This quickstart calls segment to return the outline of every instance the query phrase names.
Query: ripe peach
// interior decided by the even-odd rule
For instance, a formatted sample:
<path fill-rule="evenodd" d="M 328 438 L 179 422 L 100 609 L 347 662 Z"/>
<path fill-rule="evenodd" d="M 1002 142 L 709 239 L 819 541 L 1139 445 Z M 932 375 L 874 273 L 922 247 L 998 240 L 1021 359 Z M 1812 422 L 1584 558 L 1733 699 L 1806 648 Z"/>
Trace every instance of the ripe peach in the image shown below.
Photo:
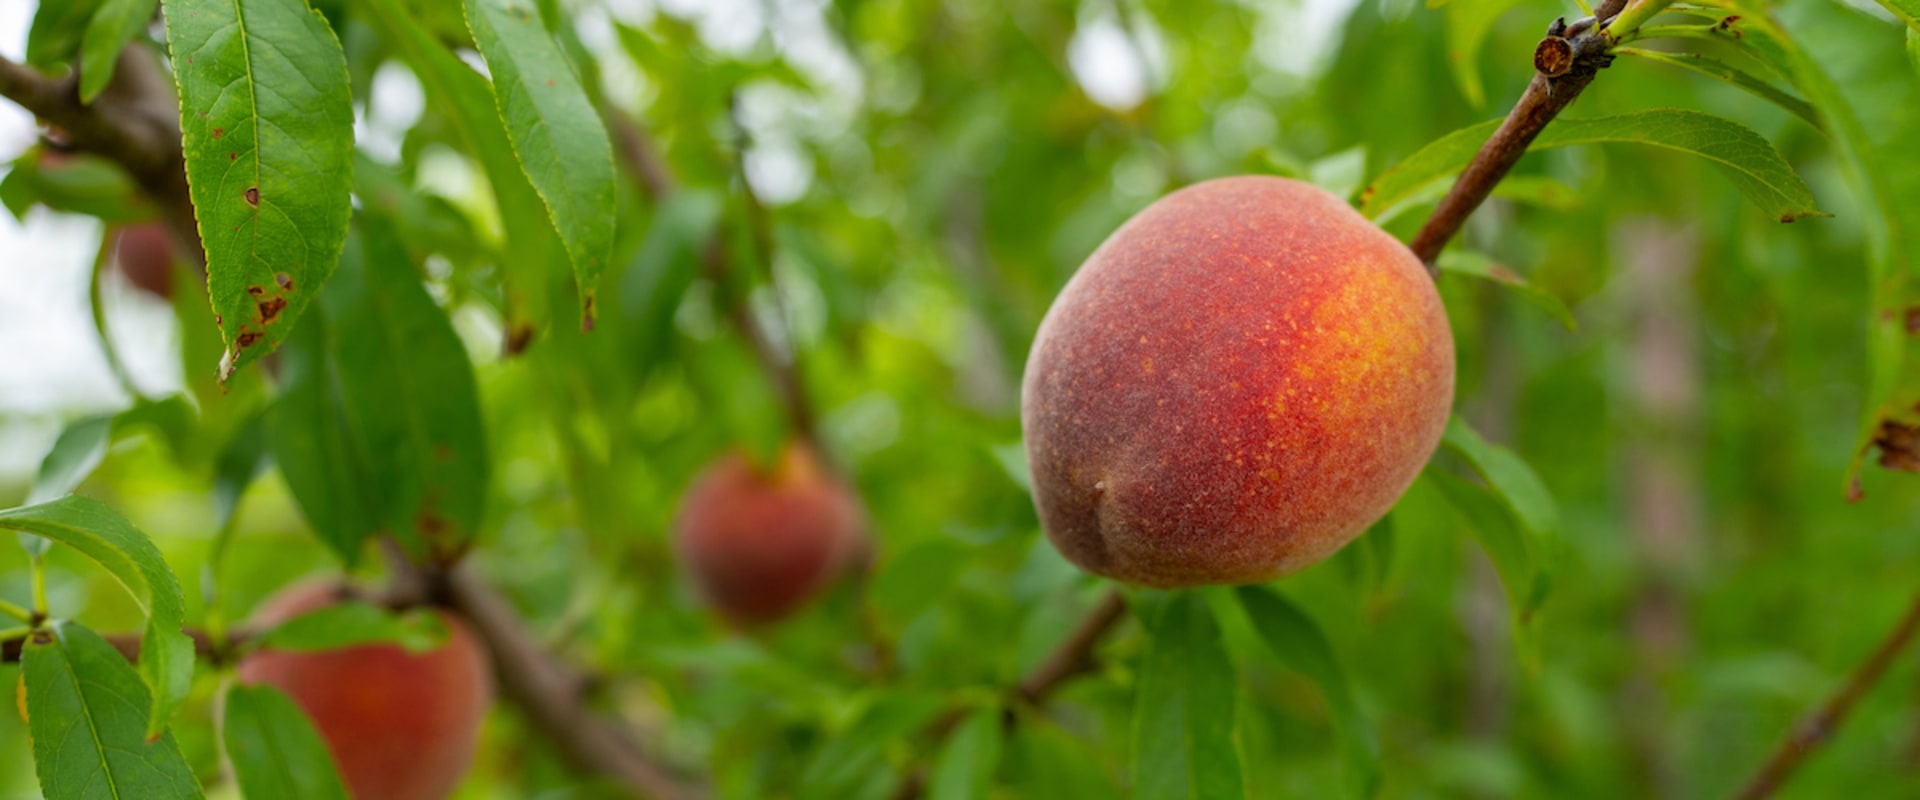
<path fill-rule="evenodd" d="M 490 668 L 486 655 L 463 621 L 447 612 L 439 612 L 451 632 L 448 640 L 432 651 L 415 655 L 396 645 L 369 645 L 324 652 L 281 652 L 264 649 L 245 658 L 237 669 L 242 683 L 271 685 L 289 695 L 308 715 L 328 745 L 343 778 L 356 800 L 440 800 L 452 794 L 469 768 L 492 693 Z M 254 616 L 257 623 L 267 626 L 340 601 L 338 586 L 324 583 L 297 584 L 268 600 Z"/>
<path fill-rule="evenodd" d="M 170 236 L 160 223 L 146 222 L 127 226 L 119 230 L 115 251 L 115 258 L 120 270 L 132 285 L 162 299 L 170 299 L 176 258 L 173 253 Z"/>
<path fill-rule="evenodd" d="M 1270 177 L 1236 177 L 1200 183 L 1167 196 L 1133 217 L 1094 252 L 1058 296 L 1038 331 L 1024 376 L 1022 414 L 1036 506 L 1051 541 L 1067 558 L 1091 572 L 1137 584 L 1166 587 L 1259 582 L 1300 570 L 1329 556 L 1385 514 L 1434 452 L 1448 417 L 1455 377 L 1451 331 L 1432 281 L 1412 253 L 1333 195 L 1305 183 Z"/>
<path fill-rule="evenodd" d="M 709 604 L 732 623 L 745 626 L 766 624 L 785 618 L 805 604 L 866 549 L 864 522 L 857 496 L 821 464 L 808 446 L 798 443 L 787 445 L 769 472 L 758 470 L 741 454 L 728 454 L 696 477 L 682 501 L 674 527 L 677 557 Z"/>

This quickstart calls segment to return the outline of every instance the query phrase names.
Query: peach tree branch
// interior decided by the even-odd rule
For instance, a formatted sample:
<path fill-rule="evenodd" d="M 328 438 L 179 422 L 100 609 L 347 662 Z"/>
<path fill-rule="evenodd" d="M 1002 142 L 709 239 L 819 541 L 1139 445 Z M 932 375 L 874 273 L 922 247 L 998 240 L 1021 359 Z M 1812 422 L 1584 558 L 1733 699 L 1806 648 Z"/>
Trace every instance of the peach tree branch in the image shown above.
<path fill-rule="evenodd" d="M 1536 48 L 1534 57 L 1535 75 L 1502 124 L 1478 152 L 1410 244 L 1410 248 L 1437 276 L 1437 259 L 1447 244 L 1511 169 L 1542 130 L 1579 96 L 1612 59 L 1612 46 L 1671 4 L 1672 0 L 1607 0 L 1596 9 L 1596 15 L 1570 24 L 1558 19 Z"/>

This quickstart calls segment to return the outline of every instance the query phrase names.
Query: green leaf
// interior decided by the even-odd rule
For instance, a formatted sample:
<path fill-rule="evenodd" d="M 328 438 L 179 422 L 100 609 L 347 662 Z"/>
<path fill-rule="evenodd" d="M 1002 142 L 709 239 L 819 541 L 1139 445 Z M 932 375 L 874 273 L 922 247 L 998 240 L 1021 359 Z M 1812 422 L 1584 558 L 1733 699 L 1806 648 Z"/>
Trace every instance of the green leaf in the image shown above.
<path fill-rule="evenodd" d="M 1916 73 L 1920 75 L 1920 29 L 1910 28 L 1907 31 L 1907 51 Z"/>
<path fill-rule="evenodd" d="M 366 645 L 395 644 L 413 653 L 423 653 L 435 649 L 445 642 L 450 632 L 438 614 L 422 609 L 398 615 L 363 602 L 347 602 L 334 605 L 297 615 L 262 633 L 256 641 L 260 647 L 289 652 L 309 652 L 335 650 Z"/>
<path fill-rule="evenodd" d="M 377 528 L 379 515 L 360 440 L 351 434 L 341 382 L 329 350 L 330 328 L 323 314 L 318 314 L 292 333 L 280 355 L 280 395 L 267 411 L 265 422 L 266 447 L 312 529 L 347 566 L 357 563 L 363 541 Z"/>
<path fill-rule="evenodd" d="M 719 225 L 724 201 L 720 194 L 704 189 L 691 188 L 675 192 L 661 201 L 651 221 L 643 243 L 622 277 L 617 298 L 627 355 L 635 364 L 649 366 L 659 362 L 673 331 L 675 312 L 695 278 L 703 250 Z"/>
<path fill-rule="evenodd" d="M 53 210 L 94 216 L 111 225 L 135 222 L 150 218 L 153 212 L 149 203 L 139 195 L 131 178 L 121 167 L 97 156 L 75 153 L 56 153 L 37 146 L 16 159 L 0 187 L 0 197 L 18 220 L 36 203 Z"/>
<path fill-rule="evenodd" d="M 1570 331 L 1577 331 L 1577 322 L 1568 308 L 1559 298 L 1528 282 L 1512 270 L 1477 252 L 1455 248 L 1442 252 L 1438 262 L 1442 273 L 1460 274 L 1498 283 L 1516 291 L 1521 298 L 1544 310 L 1558 320 Z"/>
<path fill-rule="evenodd" d="M 1877 0 L 1879 4 L 1901 21 L 1905 23 L 1910 31 L 1920 32 L 1920 0 Z"/>
<path fill-rule="evenodd" d="M 996 706 L 979 710 L 968 716 L 952 733 L 932 769 L 928 795 L 931 800 L 984 800 L 993 786 L 1003 747 L 1002 709 Z"/>
<path fill-rule="evenodd" d="M 43 0 L 37 7 L 28 36 L 25 59 L 28 65 L 48 73 L 59 65 L 72 61 L 80 49 L 83 36 L 100 0 Z"/>
<path fill-rule="evenodd" d="M 167 33 L 180 103 L 186 170 L 209 271 L 208 288 L 226 346 L 220 373 L 224 381 L 233 371 L 277 348 L 335 269 L 348 227 L 353 145 L 351 96 L 344 54 L 324 18 L 301 0 L 164 0 Z"/>
<path fill-rule="evenodd" d="M 1446 4 L 1448 61 L 1465 98 L 1473 108 L 1485 108 L 1486 99 L 1479 69 L 1479 57 L 1481 48 L 1493 26 L 1501 16 L 1518 5 L 1521 0 L 1454 0 Z"/>
<path fill-rule="evenodd" d="M 1008 478 L 1025 492 L 1031 494 L 1032 488 L 1031 484 L 1032 476 L 1024 443 L 1019 441 L 989 446 L 990 452 Z"/>
<path fill-rule="evenodd" d="M 154 726 L 148 689 L 117 649 L 78 623 L 65 622 L 34 634 L 23 647 L 22 662 L 35 761 L 41 791 L 51 800 L 78 798 L 139 798 L 143 800 L 167 800 L 204 797 L 191 770 L 164 725 Z"/>
<path fill-rule="evenodd" d="M 538 8 L 529 0 L 463 0 L 467 22 L 492 77 L 499 112 L 525 174 L 546 205 L 571 261 L 581 294 L 583 328 L 592 328 L 594 298 L 599 278 L 612 254 L 616 215 L 615 172 L 611 145 L 603 123 L 559 46 L 545 28 Z"/>
<path fill-rule="evenodd" d="M 1234 592 L 1257 633 L 1277 659 L 1316 684 L 1332 713 L 1339 736 L 1349 781 L 1349 796 L 1365 798 L 1376 794 L 1381 779 L 1379 746 L 1372 729 L 1360 712 L 1344 673 L 1326 636 L 1314 620 L 1277 590 L 1269 586 L 1241 586 Z"/>
<path fill-rule="evenodd" d="M 113 414 L 98 414 L 83 417 L 70 423 L 62 431 L 42 461 L 27 503 L 32 504 L 46 502 L 69 494 L 81 484 L 103 460 L 111 442 L 114 418 Z"/>
<path fill-rule="evenodd" d="M 1093 798 L 1122 796 L 1106 766 L 1090 744 L 1059 727 L 1057 723 L 1043 715 L 1025 714 L 1014 728 L 1006 758 L 1008 788 L 1017 790 L 1013 797 L 1049 798 Z"/>
<path fill-rule="evenodd" d="M 111 81 L 120 53 L 152 20 L 158 0 L 101 0 L 86 28 L 81 46 L 80 97 L 83 104 L 90 104 Z"/>
<path fill-rule="evenodd" d="M 1524 663 L 1530 668 L 1537 666 L 1538 654 L 1531 611 L 1546 594 L 1547 578 L 1529 550 L 1524 536 L 1508 511 L 1494 493 L 1486 488 L 1440 470 L 1428 468 L 1421 479 L 1431 481 L 1461 516 L 1467 528 L 1493 563 L 1506 593 L 1518 649 Z"/>
<path fill-rule="evenodd" d="M 1148 633 L 1148 644 L 1140 666 L 1133 717 L 1132 770 L 1136 800 L 1239 800 L 1245 796 L 1236 724 L 1238 682 L 1212 613 L 1199 591 L 1144 594 L 1141 616 Z"/>
<path fill-rule="evenodd" d="M 1697 111 L 1673 109 L 1659 109 L 1584 120 L 1560 119 L 1547 127 L 1531 147 L 1535 150 L 1592 143 L 1625 142 L 1645 144 L 1701 156 L 1726 175 L 1749 199 L 1772 216 L 1785 222 L 1812 216 L 1829 216 L 1816 208 L 1811 191 L 1780 154 L 1765 139 L 1740 124 Z M 1425 186 L 1462 170 L 1501 122 L 1493 120 L 1456 131 L 1434 141 L 1382 174 L 1362 195 L 1361 213 L 1376 219 L 1394 210 Z"/>
<path fill-rule="evenodd" d="M 238 508 L 241 497 L 266 464 L 265 411 L 251 413 L 218 455 L 215 471 L 213 494 L 216 527 L 223 530 L 228 527 Z"/>
<path fill-rule="evenodd" d="M 151 691 L 146 733 L 150 738 L 165 729 L 168 718 L 189 690 L 195 665 L 193 641 L 183 632 L 184 604 L 180 586 L 153 542 L 119 513 L 97 501 L 81 497 L 68 497 L 36 505 L 0 511 L 0 527 L 28 533 L 70 546 L 102 566 L 130 592 L 148 618 L 141 640 L 139 674 Z"/>
<path fill-rule="evenodd" d="M 516 158 L 487 81 L 435 39 L 400 0 L 367 0 L 354 6 L 410 66 L 421 83 L 429 106 L 451 119 L 453 131 L 485 172 L 506 238 L 503 268 L 513 291 L 509 298 L 523 298 L 523 308 L 544 309 L 548 253 L 559 250 L 548 214 Z"/>
<path fill-rule="evenodd" d="M 1536 473 L 1519 456 L 1508 449 L 1487 441 L 1457 416 L 1450 420 L 1442 441 L 1443 448 L 1458 457 L 1480 476 L 1521 527 L 1535 572 L 1532 586 L 1521 609 L 1523 615 L 1531 614 L 1544 601 L 1557 557 L 1562 548 L 1560 513 L 1556 502 Z"/>
<path fill-rule="evenodd" d="M 1812 105 L 1725 61 L 1702 53 L 1692 52 L 1673 53 L 1629 47 L 1614 48 L 1615 54 L 1623 54 L 1692 71 L 1718 79 L 1777 105 L 1801 118 L 1817 129 L 1824 129 L 1824 123 Z"/>
<path fill-rule="evenodd" d="M 312 526 L 351 564 L 364 538 L 376 529 L 392 533 L 416 555 L 462 551 L 477 532 L 485 502 L 489 466 L 472 363 L 444 311 L 433 301 L 384 219 L 363 215 L 361 227 L 349 240 L 336 277 L 323 296 L 317 337 L 299 343 L 298 365 L 291 353 L 284 364 L 286 389 L 270 420 L 270 445 Z M 337 503 L 359 497 L 359 512 L 340 509 Z"/>
<path fill-rule="evenodd" d="M 869 588 L 871 606 L 882 628 L 896 633 L 937 604 L 957 579 L 962 569 L 969 565 L 976 550 L 951 539 L 937 537 L 922 541 L 892 556 L 880 566 Z"/>
<path fill-rule="evenodd" d="M 346 800 L 349 796 L 324 741 L 304 712 L 287 696 L 271 686 L 235 686 L 227 692 L 221 729 L 224 746 L 243 796 L 255 800 Z"/>
<path fill-rule="evenodd" d="M 919 732 L 934 720 L 946 705 L 941 698 L 928 693 L 895 691 L 880 696 L 849 729 L 833 733 L 801 774 L 801 798 L 841 798 L 847 796 L 850 788 L 879 769 L 887 748 Z"/>

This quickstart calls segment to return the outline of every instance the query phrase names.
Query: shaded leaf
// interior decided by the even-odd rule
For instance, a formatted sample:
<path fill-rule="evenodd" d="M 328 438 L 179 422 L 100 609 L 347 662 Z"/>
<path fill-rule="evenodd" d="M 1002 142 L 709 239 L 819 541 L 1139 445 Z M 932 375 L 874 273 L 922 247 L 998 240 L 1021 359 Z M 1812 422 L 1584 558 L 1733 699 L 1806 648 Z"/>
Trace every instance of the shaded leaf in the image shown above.
<path fill-rule="evenodd" d="M 1535 571 L 1534 585 L 1522 607 L 1523 613 L 1531 613 L 1545 599 L 1553 563 L 1562 547 L 1560 514 L 1556 501 L 1535 472 L 1516 454 L 1507 448 L 1488 442 L 1457 416 L 1450 420 L 1442 441 L 1443 448 L 1461 459 L 1484 480 L 1493 493 L 1520 524 Z"/>
<path fill-rule="evenodd" d="M 612 255 L 616 210 L 612 148 L 603 123 L 556 41 L 543 24 L 539 8 L 528 0 L 463 0 L 467 23 L 492 76 L 497 106 L 523 170 L 545 204 L 572 262 L 583 301 L 583 327 L 592 327 L 594 297 L 601 273 Z"/>
<path fill-rule="evenodd" d="M 346 800 L 349 796 L 324 741 L 304 712 L 287 696 L 271 686 L 235 686 L 228 690 L 221 727 L 222 741 L 243 796 L 252 800 Z"/>
<path fill-rule="evenodd" d="M 41 462 L 33 487 L 27 498 L 27 504 L 41 503 L 67 495 L 74 491 L 103 460 L 111 442 L 114 414 L 98 414 L 84 417 L 69 423 L 62 431 Z"/>
<path fill-rule="evenodd" d="M 931 772 L 928 795 L 931 800 L 984 800 L 993 786 L 993 780 L 1000 761 L 1003 745 L 1002 709 L 990 706 L 972 713 L 951 733 Z"/>
<path fill-rule="evenodd" d="M 267 410 L 264 426 L 267 449 L 311 528 L 347 566 L 357 563 L 363 541 L 377 528 L 379 514 L 375 506 L 375 492 L 368 479 L 367 455 L 362 449 L 359 437 L 352 435 L 341 384 L 329 350 L 330 330 L 324 314 L 317 314 L 293 333 L 280 353 L 280 395 Z"/>
<path fill-rule="evenodd" d="M 416 555 L 457 553 L 476 535 L 484 505 L 489 467 L 471 361 L 445 313 L 433 300 L 384 220 L 365 214 L 360 230 L 350 237 L 333 284 L 326 290 L 313 334 L 296 334 L 283 361 L 283 394 L 268 417 L 269 447 L 314 530 L 349 564 L 356 561 L 362 541 L 376 530 L 393 534 Z"/>
<path fill-rule="evenodd" d="M 47 72 L 61 64 L 71 61 L 78 54 L 83 36 L 101 0 L 68 0 L 64 2 L 42 2 L 38 4 L 28 35 L 25 58 L 28 65 Z"/>
<path fill-rule="evenodd" d="M 1143 594 L 1139 613 L 1148 633 L 1148 644 L 1139 669 L 1133 720 L 1132 771 L 1135 798 L 1139 800 L 1238 800 L 1245 797 L 1242 762 L 1235 730 L 1238 682 L 1210 608 L 1197 591 Z"/>
<path fill-rule="evenodd" d="M 887 748 L 924 729 L 946 706 L 940 697 L 925 693 L 896 691 L 881 695 L 867 711 L 848 729 L 831 735 L 802 773 L 800 797 L 809 798 L 841 798 L 863 778 L 877 771 Z"/>
<path fill-rule="evenodd" d="M 1443 252 L 1437 262 L 1442 273 L 1460 274 L 1495 282 L 1513 289 L 1523 299 L 1549 313 L 1570 331 L 1577 330 L 1577 322 L 1571 312 L 1560 299 L 1527 281 L 1511 269 L 1477 252 L 1455 248 Z"/>
<path fill-rule="evenodd" d="M 890 557 L 878 569 L 869 589 L 870 603 L 880 623 L 886 630 L 896 632 L 937 604 L 971 560 L 974 549 L 947 538 L 933 538 L 916 544 Z"/>
<path fill-rule="evenodd" d="M 1519 527 L 1492 491 L 1446 472 L 1429 468 L 1421 479 L 1430 481 L 1461 516 L 1471 534 L 1492 561 L 1507 595 L 1510 616 L 1513 621 L 1516 643 L 1523 661 L 1530 667 L 1537 665 L 1537 641 L 1530 611 L 1546 593 L 1546 577 L 1538 566 Z"/>
<path fill-rule="evenodd" d="M 672 334 L 675 312 L 695 278 L 702 252 L 720 223 L 724 198 L 709 190 L 691 188 L 676 192 L 661 201 L 649 225 L 644 241 L 622 277 L 618 298 L 625 330 L 623 335 L 627 354 L 637 365 L 657 364 Z"/>
<path fill-rule="evenodd" d="M 142 691 L 142 697 L 151 699 L 145 717 L 147 737 L 158 735 L 190 687 L 194 666 L 194 642 L 183 632 L 184 602 L 179 583 L 150 539 L 116 511 L 95 500 L 71 496 L 41 504 L 0 511 L 0 527 L 25 532 L 68 545 L 102 566 L 130 592 L 148 618 L 140 640 L 139 675 L 150 691 Z"/>
<path fill-rule="evenodd" d="M 226 346 L 221 377 L 277 348 L 332 274 L 347 232 L 353 149 L 353 115 L 346 62 L 340 46 L 323 17 L 301 0 L 164 0 L 167 34 L 180 102 L 187 175 L 209 272 L 208 288 Z"/>
<path fill-rule="evenodd" d="M 1618 47 L 1613 53 L 1631 55 L 1645 60 L 1677 67 L 1715 78 L 1769 101 L 1801 118 L 1817 129 L 1824 129 L 1824 123 L 1812 105 L 1725 61 L 1702 53 L 1692 52 L 1673 53 L 1629 47 Z"/>
<path fill-rule="evenodd" d="M 1659 109 L 1584 120 L 1561 119 L 1548 126 L 1532 144 L 1534 150 L 1573 145 L 1612 142 L 1640 143 L 1689 153 L 1706 159 L 1726 176 L 1754 203 L 1781 221 L 1828 214 L 1817 209 L 1810 190 L 1780 154 L 1765 139 L 1740 124 L 1697 111 L 1674 109 Z M 1391 211 L 1426 186 L 1462 170 L 1501 122 L 1493 120 L 1453 132 L 1432 142 L 1381 175 L 1362 195 L 1362 213 L 1377 218 Z"/>
<path fill-rule="evenodd" d="M 1378 790 L 1381 777 L 1379 744 L 1370 725 L 1361 714 L 1345 675 L 1326 636 L 1314 620 L 1295 604 L 1270 586 L 1242 586 L 1235 590 L 1235 594 L 1257 633 L 1275 657 L 1316 684 L 1332 712 L 1347 769 L 1350 797 L 1372 797 Z"/>
<path fill-rule="evenodd" d="M 36 769 L 42 791 L 51 800 L 104 797 L 167 800 L 204 797 L 193 774 L 164 725 L 155 726 L 149 713 L 155 705 L 141 679 L 117 649 L 83 626 L 67 621 L 35 634 L 23 648 L 22 661 Z"/>
<path fill-rule="evenodd" d="M 1445 4 L 1447 31 L 1448 61 L 1463 95 L 1474 109 L 1483 108 L 1487 103 L 1479 68 L 1481 48 L 1495 23 L 1508 11 L 1519 5 L 1520 0 L 1453 0 Z"/>
<path fill-rule="evenodd" d="M 154 15 L 159 0 L 101 0 L 85 29 L 81 47 L 79 92 L 82 103 L 91 103 L 111 81 L 119 55 L 133 38 L 148 26 Z"/>
<path fill-rule="evenodd" d="M 241 497 L 266 464 L 265 410 L 249 414 L 219 455 L 216 462 L 213 492 L 216 528 L 226 529 L 237 510 Z"/>
<path fill-rule="evenodd" d="M 487 178 L 506 238 L 502 262 L 514 296 L 525 296 L 524 308 L 543 309 L 549 252 L 559 250 L 548 214 L 514 154 L 487 80 L 439 43 L 400 0 L 367 0 L 354 7 L 411 68 L 420 81 L 429 107 L 450 119 L 452 131 L 478 163 Z M 455 24 L 464 24 L 451 3 L 438 7 L 450 13 Z"/>
<path fill-rule="evenodd" d="M 450 631 L 437 614 L 423 609 L 397 614 L 364 602 L 346 602 L 297 615 L 260 634 L 256 641 L 260 647 L 289 652 L 308 652 L 334 650 L 365 645 L 394 644 L 414 653 L 426 652 L 444 643 Z"/>

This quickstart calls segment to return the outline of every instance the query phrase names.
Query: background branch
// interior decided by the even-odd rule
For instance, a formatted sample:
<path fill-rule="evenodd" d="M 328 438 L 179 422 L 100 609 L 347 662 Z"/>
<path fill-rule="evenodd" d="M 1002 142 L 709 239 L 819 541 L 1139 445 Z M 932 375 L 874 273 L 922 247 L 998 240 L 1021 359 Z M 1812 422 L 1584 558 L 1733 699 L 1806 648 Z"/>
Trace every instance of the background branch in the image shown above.
<path fill-rule="evenodd" d="M 1840 690 L 1814 712 L 1797 723 L 1756 774 L 1737 796 L 1741 800 L 1754 800 L 1769 797 L 1779 790 L 1814 749 L 1830 739 L 1833 733 L 1851 710 L 1920 634 L 1920 596 L 1916 596 L 1915 601 L 1864 663 L 1860 665 Z"/>

